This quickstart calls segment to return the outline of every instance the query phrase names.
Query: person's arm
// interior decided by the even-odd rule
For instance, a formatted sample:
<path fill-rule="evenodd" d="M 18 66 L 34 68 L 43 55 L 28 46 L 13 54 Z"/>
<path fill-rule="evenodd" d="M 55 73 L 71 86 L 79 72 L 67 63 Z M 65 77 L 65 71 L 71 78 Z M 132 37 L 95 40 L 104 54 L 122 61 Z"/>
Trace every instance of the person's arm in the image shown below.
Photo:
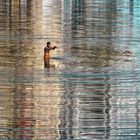
<path fill-rule="evenodd" d="M 59 47 L 55 46 L 53 47 L 49 47 L 51 48 L 46 47 L 44 48 L 44 52 L 52 50 L 54 50 Z"/>
<path fill-rule="evenodd" d="M 59 47 L 55 46 L 51 48 L 54 50 Z"/>
<path fill-rule="evenodd" d="M 49 47 L 51 48 L 45 47 L 44 50 L 48 51 L 56 48 L 53 47 Z"/>

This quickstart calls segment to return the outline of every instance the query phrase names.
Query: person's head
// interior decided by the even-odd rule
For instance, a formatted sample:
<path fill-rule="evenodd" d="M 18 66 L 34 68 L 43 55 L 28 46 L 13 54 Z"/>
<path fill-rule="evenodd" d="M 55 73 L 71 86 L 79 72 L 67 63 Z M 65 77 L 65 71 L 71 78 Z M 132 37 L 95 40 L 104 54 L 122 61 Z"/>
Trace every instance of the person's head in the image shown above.
<path fill-rule="evenodd" d="M 51 43 L 52 42 L 47 42 L 47 47 L 50 47 Z"/>

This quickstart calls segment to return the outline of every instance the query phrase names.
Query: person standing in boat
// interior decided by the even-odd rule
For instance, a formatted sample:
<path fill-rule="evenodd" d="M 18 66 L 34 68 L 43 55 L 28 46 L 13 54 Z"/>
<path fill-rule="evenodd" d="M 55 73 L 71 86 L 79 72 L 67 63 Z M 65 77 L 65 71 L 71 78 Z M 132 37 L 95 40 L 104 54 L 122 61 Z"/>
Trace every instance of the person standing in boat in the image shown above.
<path fill-rule="evenodd" d="M 54 50 L 59 47 L 55 46 L 52 47 L 51 42 L 47 42 L 46 47 L 44 49 L 44 67 L 50 68 L 50 51 L 52 50 Z"/>

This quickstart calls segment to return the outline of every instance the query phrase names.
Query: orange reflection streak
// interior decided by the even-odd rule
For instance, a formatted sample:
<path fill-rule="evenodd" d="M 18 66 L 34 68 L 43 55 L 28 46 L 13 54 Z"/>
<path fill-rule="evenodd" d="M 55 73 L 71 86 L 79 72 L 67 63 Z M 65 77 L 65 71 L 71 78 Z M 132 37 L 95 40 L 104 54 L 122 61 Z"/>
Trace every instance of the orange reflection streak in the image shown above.
<path fill-rule="evenodd" d="M 16 138 L 25 139 L 33 138 L 33 128 L 34 124 L 33 121 L 34 123 L 33 114 L 33 110 L 32 93 L 32 87 L 23 85 L 20 86 L 22 87 L 17 87 L 21 89 L 17 90 L 17 94 L 18 94 L 16 98 L 16 105 L 18 105 L 16 111 L 18 115 L 18 116 L 15 122 L 16 122 L 16 126 L 18 129 L 15 134 L 17 136 L 15 136 Z M 31 89 L 31 91 L 29 90 L 27 89 Z"/>

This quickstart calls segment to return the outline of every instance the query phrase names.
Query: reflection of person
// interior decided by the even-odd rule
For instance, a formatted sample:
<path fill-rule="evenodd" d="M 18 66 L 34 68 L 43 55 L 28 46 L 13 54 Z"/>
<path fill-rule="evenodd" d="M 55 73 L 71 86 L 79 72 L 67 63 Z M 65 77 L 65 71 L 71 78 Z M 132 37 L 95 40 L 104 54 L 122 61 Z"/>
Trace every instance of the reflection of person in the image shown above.
<path fill-rule="evenodd" d="M 59 47 L 54 46 L 52 47 L 50 42 L 47 42 L 47 44 L 45 48 L 44 49 L 44 67 L 50 68 L 50 51 L 52 50 L 54 50 Z"/>

